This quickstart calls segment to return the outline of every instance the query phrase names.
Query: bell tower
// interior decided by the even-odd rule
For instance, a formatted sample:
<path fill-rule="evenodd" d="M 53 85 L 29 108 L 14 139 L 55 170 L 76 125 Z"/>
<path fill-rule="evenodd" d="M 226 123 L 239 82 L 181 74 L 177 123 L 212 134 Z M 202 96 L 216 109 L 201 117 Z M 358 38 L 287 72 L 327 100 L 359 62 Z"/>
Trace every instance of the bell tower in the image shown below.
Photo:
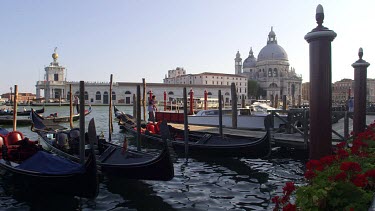
<path fill-rule="evenodd" d="M 239 51 L 237 51 L 235 61 L 235 74 L 241 74 L 242 72 L 242 57 L 241 59 Z"/>

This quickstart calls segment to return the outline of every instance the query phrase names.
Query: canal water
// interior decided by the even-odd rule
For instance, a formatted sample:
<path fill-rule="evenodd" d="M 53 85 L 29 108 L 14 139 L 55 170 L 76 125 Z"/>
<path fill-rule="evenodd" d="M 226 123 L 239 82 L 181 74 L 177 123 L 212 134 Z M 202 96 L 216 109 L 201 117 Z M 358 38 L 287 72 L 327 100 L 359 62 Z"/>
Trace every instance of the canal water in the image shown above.
<path fill-rule="evenodd" d="M 270 200 L 273 196 L 282 194 L 282 189 L 286 181 L 294 181 L 297 185 L 303 183 L 303 176 L 305 159 L 296 157 L 294 153 L 275 149 L 269 157 L 260 159 L 232 158 L 220 158 L 220 156 L 211 159 L 195 158 L 177 158 L 174 163 L 175 177 L 170 181 L 158 181 L 129 180 L 121 178 L 112 178 L 105 175 L 100 175 L 100 191 L 97 199 L 89 199 L 60 195 L 53 193 L 47 195 L 27 194 L 28 190 L 20 190 L 0 178 L 0 210 L 159 210 L 163 211 L 170 210 L 272 210 L 274 206 Z M 108 138 L 108 118 L 109 108 L 102 106 L 94 106 L 91 114 L 86 117 L 86 128 L 91 117 L 95 119 L 98 134 L 102 133 Z M 52 113 L 58 113 L 58 115 L 69 115 L 69 107 L 46 107 L 45 115 Z M 113 120 L 114 131 L 112 136 L 112 140 L 118 140 L 120 145 L 125 135 L 119 128 L 114 117 Z M 31 139 L 38 139 L 37 135 L 30 131 L 30 126 L 17 128 Z M 121 110 L 131 113 L 133 108 L 129 106 L 118 106 Z M 131 141 L 132 147 L 136 148 L 134 141 Z M 146 151 L 153 151 L 153 149 L 142 148 Z M 78 126 L 79 122 L 74 123 Z"/>

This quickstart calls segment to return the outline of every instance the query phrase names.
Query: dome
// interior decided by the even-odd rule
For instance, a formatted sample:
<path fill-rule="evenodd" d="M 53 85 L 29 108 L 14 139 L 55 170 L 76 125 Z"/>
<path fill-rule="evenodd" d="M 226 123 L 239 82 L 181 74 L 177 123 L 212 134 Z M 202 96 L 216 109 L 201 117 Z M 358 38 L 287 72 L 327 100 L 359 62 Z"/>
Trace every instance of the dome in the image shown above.
<path fill-rule="evenodd" d="M 264 46 L 258 55 L 258 61 L 271 60 L 281 60 L 288 61 L 288 57 L 287 54 L 283 48 L 277 44 L 276 35 L 271 26 L 271 30 L 268 36 L 267 46 L 266 44 L 265 48 Z"/>
<path fill-rule="evenodd" d="M 256 60 L 253 54 L 252 48 L 251 47 L 250 52 L 248 58 L 245 59 L 243 63 L 243 68 L 252 68 L 256 66 Z"/>

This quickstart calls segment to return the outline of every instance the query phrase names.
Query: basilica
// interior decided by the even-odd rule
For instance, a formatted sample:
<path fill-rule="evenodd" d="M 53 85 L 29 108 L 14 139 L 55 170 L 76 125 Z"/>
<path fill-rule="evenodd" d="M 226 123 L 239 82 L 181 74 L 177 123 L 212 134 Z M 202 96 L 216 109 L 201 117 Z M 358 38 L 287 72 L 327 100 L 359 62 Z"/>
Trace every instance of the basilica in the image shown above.
<path fill-rule="evenodd" d="M 294 68 L 290 67 L 288 57 L 286 52 L 277 42 L 276 35 L 271 26 L 271 30 L 268 35 L 267 44 L 260 51 L 257 58 L 254 55 L 253 49 L 251 47 L 248 57 L 243 62 L 239 51 L 237 51 L 235 59 L 235 75 L 242 75 L 247 77 L 250 82 L 252 80 L 257 82 L 260 88 L 264 90 L 264 94 L 262 97 L 274 102 L 276 101 L 280 102 L 285 94 L 288 104 L 295 105 L 299 104 L 301 100 L 302 84 L 302 76 L 297 74 L 296 73 Z"/>

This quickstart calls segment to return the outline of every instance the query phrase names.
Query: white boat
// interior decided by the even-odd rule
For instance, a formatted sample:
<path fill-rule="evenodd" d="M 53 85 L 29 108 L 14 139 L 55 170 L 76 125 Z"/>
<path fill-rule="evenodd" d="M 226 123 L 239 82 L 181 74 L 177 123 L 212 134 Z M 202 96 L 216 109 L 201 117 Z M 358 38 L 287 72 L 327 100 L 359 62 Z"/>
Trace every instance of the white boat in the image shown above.
<path fill-rule="evenodd" d="M 250 129 L 264 129 L 264 118 L 269 114 L 271 110 L 276 110 L 266 104 L 256 103 L 246 108 L 242 108 L 238 109 L 237 124 L 237 128 Z M 219 124 L 219 109 L 209 109 L 207 110 L 200 110 L 197 114 L 188 116 L 188 123 L 191 124 L 201 125 L 218 126 Z M 223 109 L 223 114 L 222 119 L 223 123 L 223 127 L 232 127 L 232 109 Z M 285 122 L 278 117 L 274 117 L 274 128 L 280 128 L 284 126 Z M 278 115 L 286 121 L 288 115 Z"/>

